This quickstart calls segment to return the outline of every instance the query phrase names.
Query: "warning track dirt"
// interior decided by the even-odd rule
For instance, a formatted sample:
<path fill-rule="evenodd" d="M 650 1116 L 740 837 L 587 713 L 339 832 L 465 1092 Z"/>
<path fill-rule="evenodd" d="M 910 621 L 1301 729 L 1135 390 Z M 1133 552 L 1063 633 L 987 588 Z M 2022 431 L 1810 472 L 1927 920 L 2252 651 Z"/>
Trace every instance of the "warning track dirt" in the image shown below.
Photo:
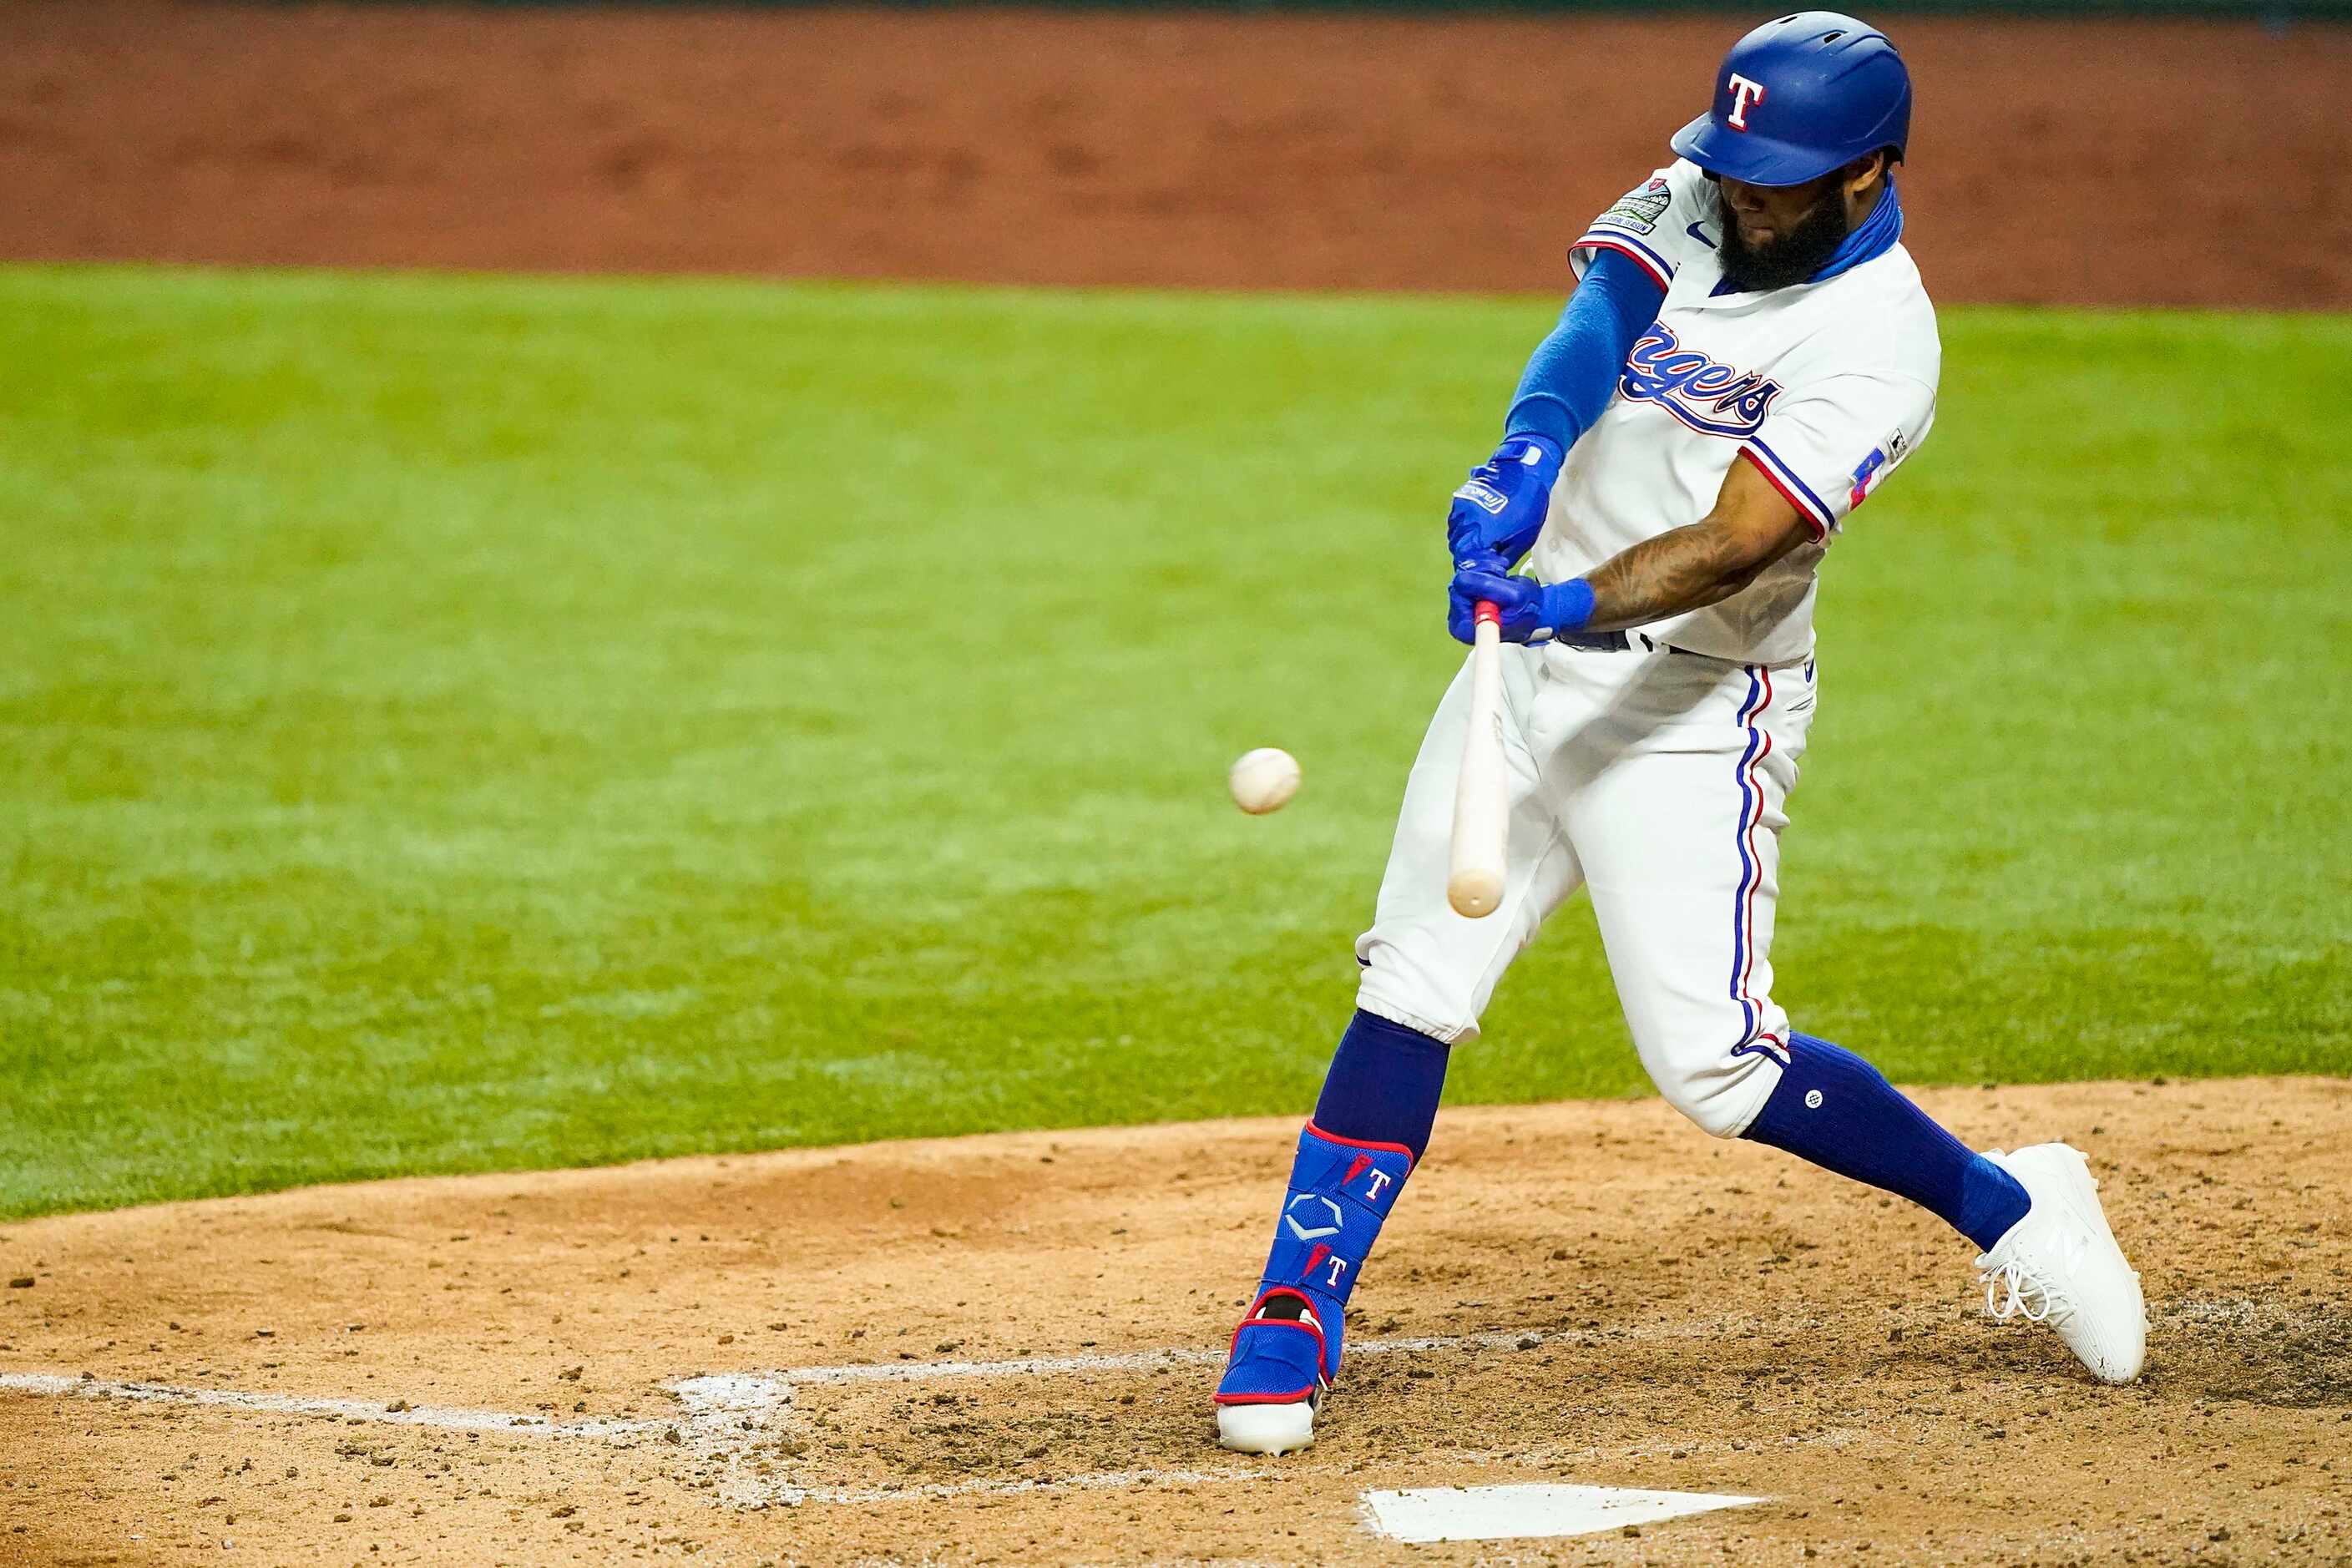
<path fill-rule="evenodd" d="M 378 265 L 1239 288 L 1564 290 L 1567 246 L 1590 218 L 1667 157 L 1667 137 L 1700 108 L 1738 19 L 1719 16 L 1446 16 L 1083 13 L 1003 9 L 185 5 L 53 0 L 0 7 L 0 256 L 310 265 Z M 1910 243 L 1938 305 L 1979 301 L 2340 309 L 2352 304 L 2352 28 L 2321 24 L 1912 16 L 1891 25 L 1917 79 L 1918 112 L 1904 185 Z"/>
<path fill-rule="evenodd" d="M 2115 1556 L 2328 1562 L 2352 1552 L 2344 1458 L 2352 1428 L 2352 1238 L 2333 1219 L 2352 1205 L 2352 1083 L 2275 1080 L 1929 1091 L 1932 1110 L 1979 1141 L 2075 1135 L 2091 1152 L 2118 1229 L 2146 1276 L 2153 1316 L 2150 1377 L 2123 1391 L 2095 1386 L 2050 1335 L 1982 1321 L 1962 1245 L 1916 1212 L 1748 1145 L 1708 1142 L 1654 1101 L 1451 1111 L 1358 1297 L 1360 1335 L 1317 1449 L 1279 1462 L 1216 1451 L 1207 1398 L 1223 1336 L 1257 1264 L 1291 1130 L 1268 1121 L 890 1144 L 533 1175 L 418 1180 L 16 1223 L 1 1238 L 0 1331 L 0 1563 L 173 1562 L 232 1542 L 243 1562 L 554 1563 L 695 1552 L 711 1562 L 1231 1561 L 1716 1560 L 1727 1551 L 2011 1563 Z M 1763 1501 L 1563 1542 L 1407 1544 L 1376 1535 L 1366 1493 L 1521 1482 L 1727 1494 Z"/>

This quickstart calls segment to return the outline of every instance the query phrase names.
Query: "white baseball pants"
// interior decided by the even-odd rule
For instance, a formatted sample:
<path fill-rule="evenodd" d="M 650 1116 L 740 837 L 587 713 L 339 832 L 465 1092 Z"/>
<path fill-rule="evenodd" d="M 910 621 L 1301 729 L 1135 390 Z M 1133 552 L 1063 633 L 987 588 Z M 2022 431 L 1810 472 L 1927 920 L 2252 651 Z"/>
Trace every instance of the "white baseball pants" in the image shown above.
<path fill-rule="evenodd" d="M 1441 702 L 1412 770 L 1372 926 L 1358 941 L 1360 1008 L 1452 1044 L 1475 1039 L 1479 1017 L 1507 967 L 1579 885 L 1588 889 L 1616 988 L 1643 1065 L 1667 1100 L 1713 1135 L 1742 1132 L 1773 1089 L 1786 1058 L 1787 1016 L 1772 1002 L 1769 950 L 1777 893 L 1777 846 L 1815 700 L 1812 663 L 1748 667 L 1635 641 L 1623 652 L 1505 645 L 1502 685 L 1509 801 L 1507 887 L 1501 907 L 1482 920 L 1458 916 L 1445 901 L 1452 818 L 1468 705 L 1467 663 Z"/>

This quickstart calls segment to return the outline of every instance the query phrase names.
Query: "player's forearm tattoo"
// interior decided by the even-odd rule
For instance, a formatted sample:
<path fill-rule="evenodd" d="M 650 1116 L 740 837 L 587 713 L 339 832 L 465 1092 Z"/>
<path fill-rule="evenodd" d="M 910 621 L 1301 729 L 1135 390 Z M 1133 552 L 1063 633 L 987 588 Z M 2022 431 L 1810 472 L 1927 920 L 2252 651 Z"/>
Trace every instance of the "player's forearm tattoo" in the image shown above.
<path fill-rule="evenodd" d="M 1747 585 L 1769 562 L 1755 558 L 1752 543 L 1726 529 L 1703 521 L 1673 530 L 1627 548 L 1586 575 L 1596 598 L 1588 626 L 1594 630 L 1624 629 L 1720 603 Z"/>

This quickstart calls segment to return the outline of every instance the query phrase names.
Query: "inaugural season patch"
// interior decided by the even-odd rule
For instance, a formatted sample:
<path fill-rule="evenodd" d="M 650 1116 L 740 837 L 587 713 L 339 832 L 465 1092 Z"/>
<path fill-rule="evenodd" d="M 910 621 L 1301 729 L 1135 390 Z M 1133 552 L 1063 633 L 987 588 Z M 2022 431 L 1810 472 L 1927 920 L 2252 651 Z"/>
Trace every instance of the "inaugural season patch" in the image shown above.
<path fill-rule="evenodd" d="M 1658 220 L 1671 203 L 1672 194 L 1664 177 L 1654 177 L 1643 185 L 1626 194 L 1593 221 L 1593 227 L 1614 227 L 1640 235 L 1653 233 Z"/>

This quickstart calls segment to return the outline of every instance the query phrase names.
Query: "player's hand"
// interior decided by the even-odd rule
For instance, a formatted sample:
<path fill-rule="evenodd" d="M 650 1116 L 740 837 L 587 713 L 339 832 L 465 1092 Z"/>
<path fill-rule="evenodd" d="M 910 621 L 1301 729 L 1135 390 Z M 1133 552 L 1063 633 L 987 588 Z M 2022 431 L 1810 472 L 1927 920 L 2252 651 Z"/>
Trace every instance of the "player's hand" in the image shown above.
<path fill-rule="evenodd" d="M 1501 612 L 1499 628 L 1503 640 L 1522 643 L 1548 641 L 1552 632 L 1542 624 L 1542 585 L 1528 578 L 1507 574 L 1507 563 L 1491 552 L 1456 557 L 1457 571 L 1449 586 L 1448 630 L 1455 639 L 1467 645 L 1475 641 L 1474 606 L 1482 600 L 1495 603 Z"/>
<path fill-rule="evenodd" d="M 1454 494 L 1447 521 L 1449 550 L 1457 561 L 1473 552 L 1488 552 L 1503 556 L 1507 568 L 1526 555 L 1542 529 L 1565 454 L 1551 441 L 1542 437 L 1520 435 L 1507 437 L 1486 462 L 1473 469 L 1467 482 Z"/>
<path fill-rule="evenodd" d="M 1546 585 L 1526 577 L 1507 574 L 1501 567 L 1499 556 L 1487 552 L 1458 558 L 1456 574 L 1449 586 L 1448 628 L 1452 636 L 1467 645 L 1475 640 L 1475 606 L 1481 601 L 1495 603 L 1500 613 L 1498 629 L 1504 641 L 1544 644 L 1563 630 L 1579 631 L 1587 626 L 1596 611 L 1594 591 L 1589 581 L 1581 577 Z"/>

